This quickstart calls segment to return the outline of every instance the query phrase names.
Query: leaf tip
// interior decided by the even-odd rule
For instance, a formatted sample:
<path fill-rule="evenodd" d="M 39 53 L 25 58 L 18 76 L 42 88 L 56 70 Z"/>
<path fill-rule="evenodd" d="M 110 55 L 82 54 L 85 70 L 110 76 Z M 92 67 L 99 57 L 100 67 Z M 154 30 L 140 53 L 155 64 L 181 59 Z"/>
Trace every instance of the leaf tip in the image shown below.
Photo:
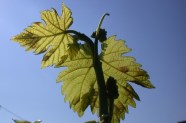
<path fill-rule="evenodd" d="M 152 83 L 151 85 L 151 89 L 155 89 L 156 88 Z"/>

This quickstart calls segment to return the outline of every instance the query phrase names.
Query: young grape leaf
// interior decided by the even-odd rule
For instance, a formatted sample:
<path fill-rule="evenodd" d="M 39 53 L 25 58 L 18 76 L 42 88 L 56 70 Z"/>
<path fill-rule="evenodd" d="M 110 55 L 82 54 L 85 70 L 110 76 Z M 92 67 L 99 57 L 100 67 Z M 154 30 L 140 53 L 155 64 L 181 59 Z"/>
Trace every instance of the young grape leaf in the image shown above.
<path fill-rule="evenodd" d="M 140 100 L 137 94 L 132 87 L 126 82 L 133 82 L 144 87 L 149 88 L 154 88 L 154 86 L 150 83 L 148 73 L 143 70 L 139 67 L 142 65 L 135 63 L 135 59 L 131 57 L 125 56 L 121 56 L 125 53 L 129 52 L 131 50 L 125 46 L 127 45 L 123 45 L 125 41 L 119 40 L 115 41 L 115 36 L 112 36 L 105 41 L 102 46 L 103 51 L 102 49 L 101 58 L 102 64 L 105 80 L 107 80 L 110 76 L 114 77 L 117 81 L 117 83 L 119 95 L 118 99 L 115 100 L 114 105 L 114 109 L 113 114 L 112 123 L 118 123 L 121 117 L 123 120 L 125 112 L 128 112 L 128 105 L 133 106 L 131 107 L 136 107 L 136 106 L 134 99 Z M 94 96 L 92 101 L 91 108 L 93 113 L 98 112 L 99 106 L 99 101 L 97 96 Z M 97 89 L 94 90 L 98 90 L 97 87 L 93 87 Z"/>
<path fill-rule="evenodd" d="M 64 32 L 72 25 L 73 21 L 71 14 L 72 14 L 70 10 L 63 4 L 62 5 L 62 16 L 58 16 L 58 15 L 55 9 L 43 11 L 41 15 L 42 20 L 46 23 L 36 22 L 34 23 L 30 26 L 25 29 L 25 31 L 14 37 L 11 39 L 13 40 L 19 43 L 20 43 L 21 46 L 25 47 L 27 51 L 32 50 L 35 52 L 33 53 L 40 54 L 46 52 L 46 53 L 43 58 L 42 63 L 42 67 L 46 67 L 51 65 L 55 65 L 62 61 L 65 61 L 69 54 L 70 53 L 71 53 L 71 56 L 75 56 L 76 52 L 70 52 L 71 50 L 69 46 L 69 44 L 74 44 L 75 42 L 74 37 Z"/>
<path fill-rule="evenodd" d="M 115 41 L 115 36 L 113 36 L 109 38 L 104 42 L 102 46 L 101 60 L 102 62 L 104 74 L 107 75 L 114 77 L 117 81 L 120 84 L 125 86 L 126 82 L 123 82 L 123 80 L 129 81 L 147 88 L 154 88 L 154 86 L 150 83 L 149 78 L 149 74 L 148 76 L 147 72 L 140 68 L 142 66 L 139 64 L 135 63 L 135 59 L 133 57 L 125 56 L 121 56 L 124 54 L 129 52 L 130 50 L 126 45 L 122 45 L 124 44 L 124 41 L 123 40 L 119 40 Z"/>
<path fill-rule="evenodd" d="M 59 66 L 64 66 L 69 68 L 63 71 L 62 71 L 58 77 L 57 82 L 63 81 L 62 92 L 65 96 L 65 101 L 67 101 L 67 99 L 70 103 L 70 107 L 75 111 L 77 111 L 79 116 L 82 116 L 85 110 L 89 104 L 91 98 L 93 93 L 94 92 L 93 87 L 96 81 L 95 74 L 92 61 L 92 53 L 89 47 L 85 44 L 84 44 L 80 46 L 80 49 L 77 55 L 71 59 L 69 58 L 62 64 Z"/>
<path fill-rule="evenodd" d="M 114 105 L 113 118 L 112 123 L 119 123 L 120 119 L 124 119 L 125 113 L 128 112 L 128 105 L 133 107 L 137 107 L 136 106 L 134 99 L 140 100 L 137 94 L 132 87 L 128 82 L 132 82 L 147 88 L 153 88 L 154 86 L 150 83 L 148 73 L 141 69 L 141 65 L 136 63 L 134 58 L 122 55 L 125 53 L 127 53 L 131 50 L 124 45 L 124 41 L 120 40 L 115 40 L 115 36 L 112 36 L 105 41 L 102 46 L 102 52 L 100 55 L 100 59 L 102 64 L 105 80 L 107 80 L 110 76 L 114 77 L 117 81 L 119 95 L 118 99 L 115 100 Z M 86 108 L 90 105 L 92 113 L 98 113 L 99 109 L 98 90 L 94 68 L 93 69 L 92 55 L 90 49 L 87 45 L 81 45 L 80 49 L 77 55 L 72 59 L 68 59 L 63 63 L 58 66 L 67 67 L 67 69 L 61 72 L 58 77 L 57 82 L 63 82 L 62 88 L 62 92 L 65 96 L 65 101 L 69 101 L 71 108 L 78 113 L 79 116 L 82 116 Z"/>

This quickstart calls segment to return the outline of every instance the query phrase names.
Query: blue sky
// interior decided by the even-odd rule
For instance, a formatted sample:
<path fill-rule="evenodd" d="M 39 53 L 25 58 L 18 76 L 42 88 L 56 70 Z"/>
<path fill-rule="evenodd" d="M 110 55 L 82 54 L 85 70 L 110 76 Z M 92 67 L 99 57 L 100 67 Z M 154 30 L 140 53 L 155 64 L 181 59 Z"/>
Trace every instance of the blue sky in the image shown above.
<path fill-rule="evenodd" d="M 63 69 L 55 69 L 51 67 L 44 69 L 40 69 L 42 55 L 37 56 L 30 52 L 26 52 L 19 45 L 10 40 L 11 37 L 20 33 L 33 22 L 40 21 L 40 12 L 47 9 L 56 8 L 61 15 L 61 5 L 63 1 L 73 12 L 74 23 L 70 28 L 90 35 L 95 30 L 98 24 L 100 18 L 106 11 L 111 15 L 104 20 L 103 26 L 108 32 L 108 36 L 117 35 L 117 39 L 124 39 L 129 48 L 134 49 L 128 55 L 135 57 L 138 63 L 143 64 L 143 68 L 149 72 L 152 82 L 156 87 L 156 89 L 145 89 L 139 86 L 133 85 L 142 100 L 137 103 L 137 108 L 129 108 L 129 114 L 126 114 L 125 121 L 120 122 L 125 123 L 175 123 L 179 121 L 186 120 L 186 49 L 186 0 L 119 0 L 115 1 L 101 0 L 103 1 L 96 0 L 92 1 L 84 0 L 79 1 L 67 0 L 39 0 L 0 0 L 0 87 L 0 104 L 27 120 L 32 121 L 38 119 L 42 119 L 44 123 L 65 123 L 82 122 L 93 119 L 97 119 L 96 115 L 92 116 L 89 108 L 83 117 L 79 118 L 76 113 L 69 109 L 69 104 L 64 102 L 64 98 L 61 94 L 61 84 L 56 84 L 55 81 L 59 73 Z M 12 118 L 18 118 L 1 108 L 0 111 L 0 123 L 13 123 Z"/>

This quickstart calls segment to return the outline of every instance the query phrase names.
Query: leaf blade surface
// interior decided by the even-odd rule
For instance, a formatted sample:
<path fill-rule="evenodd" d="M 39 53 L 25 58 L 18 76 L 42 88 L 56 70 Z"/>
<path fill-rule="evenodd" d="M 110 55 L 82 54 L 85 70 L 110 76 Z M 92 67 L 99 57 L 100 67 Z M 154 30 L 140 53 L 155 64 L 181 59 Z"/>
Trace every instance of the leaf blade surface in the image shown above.
<path fill-rule="evenodd" d="M 141 65 L 136 63 L 134 57 L 125 56 L 123 55 L 131 50 L 125 45 L 123 40 L 115 40 L 115 36 L 110 36 L 105 42 L 102 47 L 102 52 L 100 55 L 100 60 L 102 63 L 105 81 L 111 76 L 117 80 L 117 84 L 119 93 L 119 97 L 115 100 L 114 105 L 114 109 L 113 114 L 114 112 L 112 123 L 119 123 L 120 119 L 124 119 L 125 115 L 128 111 L 128 105 L 133 106 L 131 107 L 136 107 L 135 99 L 140 101 L 139 97 L 130 84 L 130 82 L 140 85 L 147 88 L 153 88 L 153 85 L 150 83 L 148 73 L 141 69 Z M 59 74 L 57 81 L 59 82 L 63 82 L 62 88 L 62 92 L 65 96 L 65 101 L 69 101 L 71 108 L 78 113 L 79 116 L 82 116 L 86 108 L 90 105 L 92 113 L 98 113 L 99 109 L 98 88 L 92 60 L 93 55 L 91 53 L 89 46 L 82 45 L 78 54 L 73 60 L 68 60 L 64 63 L 60 65 L 68 68 Z"/>
<path fill-rule="evenodd" d="M 62 61 L 65 61 L 69 54 L 68 50 L 69 50 L 68 44 L 74 44 L 75 42 L 74 38 L 69 34 L 66 34 L 65 31 L 70 27 L 73 22 L 71 15 L 72 14 L 70 10 L 63 3 L 62 8 L 62 14 L 63 15 L 59 16 L 55 9 L 49 10 L 48 10 L 41 12 L 41 17 L 44 22 L 45 23 L 37 22 L 33 23 L 32 25 L 26 28 L 23 32 L 16 36 L 11 39 L 19 43 L 20 43 L 21 46 L 25 47 L 27 51 L 32 51 L 37 54 L 40 54 L 45 52 L 45 54 L 42 61 L 42 67 L 46 67 L 48 66 L 55 65 Z"/>

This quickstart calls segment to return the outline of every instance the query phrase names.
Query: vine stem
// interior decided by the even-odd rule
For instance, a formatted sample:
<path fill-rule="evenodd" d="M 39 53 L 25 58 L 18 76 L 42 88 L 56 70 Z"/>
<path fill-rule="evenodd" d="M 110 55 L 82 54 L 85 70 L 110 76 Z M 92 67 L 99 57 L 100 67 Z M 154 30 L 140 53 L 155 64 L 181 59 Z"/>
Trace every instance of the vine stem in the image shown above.
<path fill-rule="evenodd" d="M 86 35 L 81 33 L 74 30 L 67 30 L 66 33 L 72 33 L 76 35 L 81 39 L 79 40 L 85 41 L 90 47 L 93 54 L 93 66 L 95 71 L 97 83 L 98 85 L 99 108 L 99 113 L 100 121 L 105 121 L 102 123 L 109 123 L 109 118 L 107 117 L 103 117 L 106 115 L 108 116 L 109 112 L 108 114 L 108 104 L 106 88 L 104 76 L 102 67 L 102 63 L 100 61 L 98 53 L 98 40 L 96 37 L 94 42 L 87 36 Z"/>
<path fill-rule="evenodd" d="M 74 30 L 66 30 L 65 33 L 72 33 L 78 36 L 80 40 L 85 41 L 90 47 L 93 54 L 93 65 L 95 72 L 98 86 L 99 108 L 99 113 L 100 121 L 103 121 L 103 123 L 109 123 L 109 119 L 108 106 L 107 94 L 105 82 L 102 66 L 102 62 L 101 64 L 98 53 L 98 37 L 101 26 L 103 21 L 105 17 L 109 15 L 108 13 L 105 13 L 102 17 L 100 22 L 96 31 L 96 35 L 94 43 L 87 35 L 81 33 Z M 108 117 L 105 117 L 106 116 Z"/>
<path fill-rule="evenodd" d="M 94 45 L 94 46 L 93 63 L 96 75 L 97 82 L 98 86 L 99 100 L 99 113 L 100 121 L 104 120 L 102 121 L 105 123 L 109 123 L 109 119 L 108 106 L 107 94 L 105 82 L 102 66 L 102 64 L 99 58 L 98 51 L 98 40 L 99 34 L 101 27 L 103 21 L 106 16 L 110 16 L 109 15 L 108 13 L 105 13 L 102 17 L 100 21 L 96 31 L 96 35 Z"/>
<path fill-rule="evenodd" d="M 99 99 L 99 114 L 100 120 L 104 120 L 104 123 L 108 123 L 108 118 L 106 118 L 102 119 L 104 115 L 108 115 L 108 103 L 106 90 L 105 81 L 103 73 L 102 64 L 99 59 L 98 52 L 98 40 L 99 39 L 95 38 L 94 47 L 93 61 L 93 65 L 95 70 L 98 87 Z"/>

